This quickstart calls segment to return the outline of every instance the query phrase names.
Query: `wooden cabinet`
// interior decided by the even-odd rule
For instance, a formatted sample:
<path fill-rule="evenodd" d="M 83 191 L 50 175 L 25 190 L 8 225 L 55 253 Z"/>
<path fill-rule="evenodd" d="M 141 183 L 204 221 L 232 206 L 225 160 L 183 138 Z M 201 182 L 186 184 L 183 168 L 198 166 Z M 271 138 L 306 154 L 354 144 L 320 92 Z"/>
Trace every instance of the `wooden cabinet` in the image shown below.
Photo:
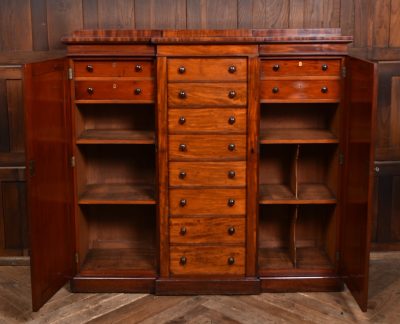
<path fill-rule="evenodd" d="M 88 34 L 79 32 L 64 40 L 68 45 L 68 59 L 30 65 L 26 84 L 29 94 L 27 102 L 28 128 L 28 163 L 36 162 L 36 173 L 29 177 L 30 218 L 33 225 L 32 281 L 34 309 L 38 309 L 67 279 L 71 279 L 71 290 L 78 292 L 147 292 L 159 294 L 254 294 L 266 291 L 339 290 L 347 284 L 364 311 L 367 304 L 369 239 L 371 214 L 373 133 L 376 93 L 375 67 L 372 63 L 348 57 L 346 51 L 350 38 L 322 30 L 315 36 L 312 31 L 257 31 L 248 30 L 236 37 L 227 31 L 215 32 L 132 31 L 119 38 L 118 31 L 94 33 L 88 40 Z"/>

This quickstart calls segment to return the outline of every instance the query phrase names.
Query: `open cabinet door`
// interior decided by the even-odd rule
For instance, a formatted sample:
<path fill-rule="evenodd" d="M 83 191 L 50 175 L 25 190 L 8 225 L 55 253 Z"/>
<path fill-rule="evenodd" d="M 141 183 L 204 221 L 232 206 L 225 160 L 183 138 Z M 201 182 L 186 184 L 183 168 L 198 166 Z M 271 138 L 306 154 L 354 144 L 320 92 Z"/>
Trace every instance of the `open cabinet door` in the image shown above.
<path fill-rule="evenodd" d="M 377 80 L 376 65 L 370 62 L 353 58 L 347 58 L 347 71 L 345 95 L 347 99 L 344 111 L 344 131 L 344 188 L 342 194 L 341 241 L 340 268 L 344 281 L 363 311 L 367 311 L 368 295 L 368 282 L 370 245 L 372 214 L 372 201 L 373 183 L 374 137 L 377 90 Z"/>
<path fill-rule="evenodd" d="M 58 59 L 37 63 L 27 64 L 25 68 L 24 83 L 25 101 L 26 137 L 28 204 L 31 250 L 31 272 L 32 302 L 33 310 L 36 311 L 61 288 L 72 275 L 74 270 L 74 244 L 72 208 L 72 180 L 70 160 L 70 145 L 68 100 L 67 63 L 66 59 Z"/>

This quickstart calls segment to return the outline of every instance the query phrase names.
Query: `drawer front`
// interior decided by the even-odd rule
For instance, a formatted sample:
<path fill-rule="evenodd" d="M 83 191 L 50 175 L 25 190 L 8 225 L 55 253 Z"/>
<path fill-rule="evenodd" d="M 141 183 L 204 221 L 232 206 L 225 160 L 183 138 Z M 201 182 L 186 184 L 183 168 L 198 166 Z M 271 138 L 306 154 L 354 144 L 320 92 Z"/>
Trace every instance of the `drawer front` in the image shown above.
<path fill-rule="evenodd" d="M 218 81 L 247 81 L 247 60 L 243 58 L 231 58 L 227 59 L 223 58 L 192 58 L 188 59 L 168 59 L 168 81 L 209 81 L 213 80 Z"/>
<path fill-rule="evenodd" d="M 170 215 L 172 216 L 187 215 L 245 215 L 246 211 L 246 189 L 170 189 L 169 194 L 169 201 Z"/>
<path fill-rule="evenodd" d="M 168 83 L 168 106 L 173 107 L 246 107 L 247 103 L 247 84 L 243 82 L 237 83 L 229 83 L 226 82 L 222 83 Z"/>
<path fill-rule="evenodd" d="M 75 100 L 133 100 L 154 102 L 154 85 L 153 81 L 120 81 L 114 80 L 116 81 L 75 81 Z"/>
<path fill-rule="evenodd" d="M 170 133 L 205 132 L 236 133 L 246 133 L 247 111 L 246 109 L 217 108 L 203 108 L 201 109 L 169 109 L 168 114 L 168 127 Z"/>
<path fill-rule="evenodd" d="M 197 135 L 169 135 L 169 159 L 172 160 L 225 160 L 246 160 L 246 135 L 203 135 L 205 136 Z"/>
<path fill-rule="evenodd" d="M 170 250 L 170 271 L 172 276 L 186 276 L 201 275 L 208 276 L 212 275 L 231 276 L 241 276 L 245 274 L 245 247 L 239 247 L 203 246 L 173 246 Z"/>
<path fill-rule="evenodd" d="M 169 182 L 170 186 L 177 186 L 181 187 L 190 186 L 246 186 L 246 162 L 241 162 L 169 162 Z"/>
<path fill-rule="evenodd" d="M 170 244 L 190 244 L 194 243 L 209 244 L 216 244 L 233 243 L 240 244 L 245 242 L 245 218 L 222 218 L 218 217 L 214 218 L 195 217 L 191 218 L 170 218 L 169 222 L 170 234 Z"/>
<path fill-rule="evenodd" d="M 154 65 L 152 61 L 75 61 L 74 66 L 74 71 L 75 77 L 126 77 L 145 78 L 149 78 L 154 76 Z"/>
<path fill-rule="evenodd" d="M 265 80 L 261 82 L 261 89 L 260 94 L 261 100 L 278 100 L 282 101 L 305 100 L 319 100 L 340 101 L 340 80 L 296 80 L 298 81 L 290 80 Z"/>
<path fill-rule="evenodd" d="M 319 76 L 323 77 L 328 76 L 340 76 L 340 72 L 341 60 L 325 60 L 321 59 L 315 60 L 307 60 L 263 60 L 261 63 L 261 78 L 266 77 L 276 77 L 299 76 Z"/>

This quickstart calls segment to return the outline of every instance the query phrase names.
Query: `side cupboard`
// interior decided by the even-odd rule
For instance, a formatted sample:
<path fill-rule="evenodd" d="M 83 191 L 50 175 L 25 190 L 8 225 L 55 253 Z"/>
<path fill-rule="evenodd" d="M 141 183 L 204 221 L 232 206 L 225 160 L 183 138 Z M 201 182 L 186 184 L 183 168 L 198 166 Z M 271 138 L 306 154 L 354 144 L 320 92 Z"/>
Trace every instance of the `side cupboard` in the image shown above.
<path fill-rule="evenodd" d="M 68 280 L 73 292 L 144 292 L 163 295 L 204 294 L 256 294 L 265 292 L 316 291 L 339 291 L 346 284 L 363 311 L 367 308 L 373 167 L 374 130 L 377 90 L 376 65 L 370 62 L 348 56 L 347 49 L 352 37 L 342 36 L 339 29 L 304 30 L 83 30 L 63 39 L 67 46 L 67 57 L 25 65 L 25 94 L 27 145 L 27 175 L 31 249 L 33 310 L 37 310 Z"/>

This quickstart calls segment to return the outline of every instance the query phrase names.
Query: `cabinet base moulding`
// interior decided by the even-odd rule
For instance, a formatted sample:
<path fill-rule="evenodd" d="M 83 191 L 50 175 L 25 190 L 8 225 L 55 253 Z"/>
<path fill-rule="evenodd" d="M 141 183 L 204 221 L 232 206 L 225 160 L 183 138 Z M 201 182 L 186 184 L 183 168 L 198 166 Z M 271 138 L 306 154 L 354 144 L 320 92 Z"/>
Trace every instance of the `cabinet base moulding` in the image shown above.
<path fill-rule="evenodd" d="M 91 293 L 155 293 L 155 278 L 119 278 L 97 277 L 83 277 L 75 276 L 70 282 L 70 287 L 72 292 Z"/>
<path fill-rule="evenodd" d="M 261 285 L 261 292 L 317 292 L 338 291 L 342 291 L 344 288 L 343 280 L 339 277 L 331 277 L 260 277 Z"/>

